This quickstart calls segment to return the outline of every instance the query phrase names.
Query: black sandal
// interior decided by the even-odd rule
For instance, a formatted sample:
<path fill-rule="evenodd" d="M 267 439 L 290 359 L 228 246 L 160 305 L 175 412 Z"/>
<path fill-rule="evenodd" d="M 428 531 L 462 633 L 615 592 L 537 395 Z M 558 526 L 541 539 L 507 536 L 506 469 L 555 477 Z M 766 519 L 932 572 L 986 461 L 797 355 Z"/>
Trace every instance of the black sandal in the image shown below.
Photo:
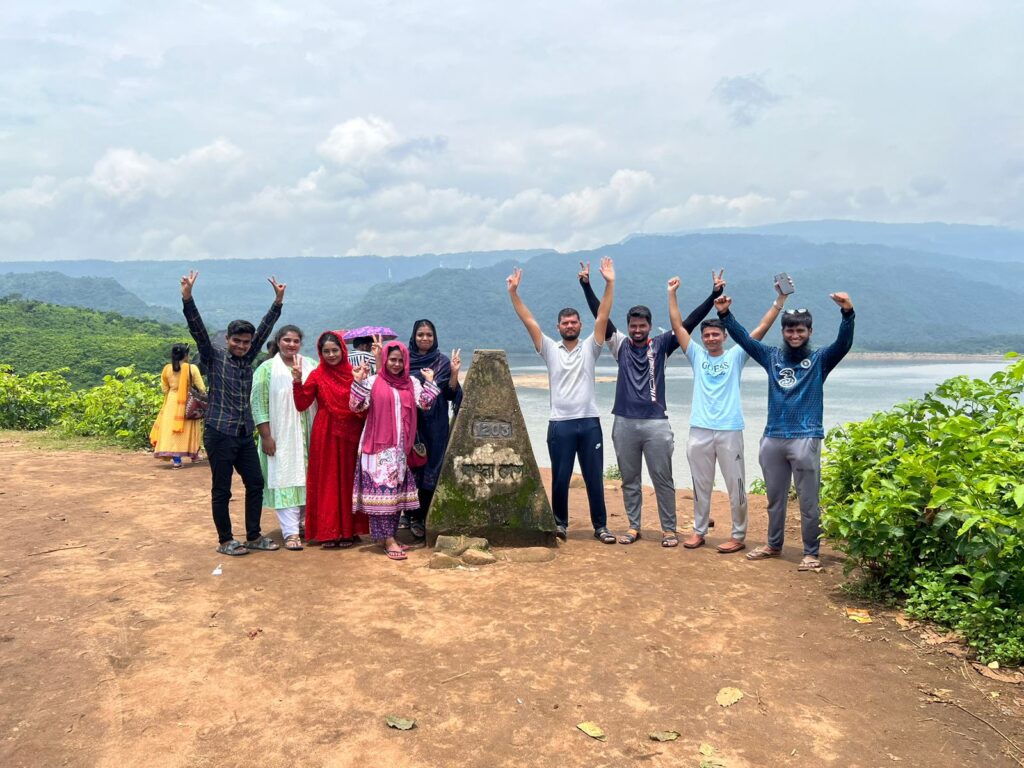
<path fill-rule="evenodd" d="M 594 537 L 605 544 L 613 544 L 617 543 L 617 538 L 605 527 L 603 527 L 595 530 Z"/>

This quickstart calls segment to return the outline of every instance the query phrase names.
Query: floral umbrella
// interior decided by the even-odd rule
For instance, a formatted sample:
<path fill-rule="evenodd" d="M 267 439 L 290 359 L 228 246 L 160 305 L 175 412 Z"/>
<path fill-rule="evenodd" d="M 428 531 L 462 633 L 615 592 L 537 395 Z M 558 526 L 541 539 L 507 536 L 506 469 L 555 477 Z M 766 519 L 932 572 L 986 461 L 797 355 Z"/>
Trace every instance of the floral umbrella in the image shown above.
<path fill-rule="evenodd" d="M 348 341 L 356 338 L 380 335 L 386 339 L 396 338 L 397 334 L 391 329 L 385 326 L 364 326 L 348 330 L 344 334 L 344 340 Z"/>

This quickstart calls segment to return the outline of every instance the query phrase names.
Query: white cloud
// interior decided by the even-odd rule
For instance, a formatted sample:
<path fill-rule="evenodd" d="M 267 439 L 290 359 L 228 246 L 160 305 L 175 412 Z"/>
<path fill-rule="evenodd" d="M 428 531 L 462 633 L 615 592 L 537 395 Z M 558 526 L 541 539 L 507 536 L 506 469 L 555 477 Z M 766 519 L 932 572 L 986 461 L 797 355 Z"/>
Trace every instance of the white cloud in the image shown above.
<path fill-rule="evenodd" d="M 325 158 L 339 165 L 361 167 L 371 164 L 385 154 L 387 150 L 396 147 L 399 143 L 399 135 L 392 124 L 376 116 L 371 115 L 367 117 L 356 117 L 333 127 L 329 135 L 317 148 L 318 153 Z"/>
<path fill-rule="evenodd" d="M 324 0 L 194 3 L 186 15 L 173 3 L 8 0 L 0 9 L 0 259 L 263 255 L 414 252 L 507 247 L 592 247 L 637 232 L 820 217 L 880 217 L 889 220 L 959 220 L 1024 225 L 1024 176 L 1020 175 L 1024 113 L 1024 49 L 1018 42 L 1024 6 L 1005 0 L 974 4 L 919 1 L 877 13 L 858 4 L 781 0 L 768 11 L 751 0 L 685 4 L 640 0 L 634 3 L 484 4 L 459 0 L 428 9 L 410 0 L 384 4 L 339 4 Z"/>
<path fill-rule="evenodd" d="M 240 149 L 224 139 L 219 139 L 211 144 L 197 148 L 169 161 L 161 161 L 131 148 L 110 149 L 96 162 L 87 182 L 103 195 L 124 202 L 133 202 L 148 194 L 165 197 L 175 193 L 192 193 L 199 186 L 197 182 L 212 168 L 219 174 L 242 159 L 243 154 Z"/>

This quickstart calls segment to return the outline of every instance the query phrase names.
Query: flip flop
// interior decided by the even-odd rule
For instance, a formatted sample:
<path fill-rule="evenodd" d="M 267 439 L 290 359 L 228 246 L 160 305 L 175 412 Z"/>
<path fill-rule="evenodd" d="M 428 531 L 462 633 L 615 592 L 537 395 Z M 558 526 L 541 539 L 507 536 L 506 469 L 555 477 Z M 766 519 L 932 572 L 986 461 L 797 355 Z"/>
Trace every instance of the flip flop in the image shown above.
<path fill-rule="evenodd" d="M 285 549 L 292 551 L 301 551 L 303 547 L 301 539 L 298 534 L 293 534 L 285 537 L 284 544 Z"/>
<path fill-rule="evenodd" d="M 641 538 L 641 534 L 639 530 L 629 529 L 626 534 L 619 537 L 618 541 L 620 544 L 627 545 L 634 543 Z"/>
<path fill-rule="evenodd" d="M 804 556 L 804 557 L 798 567 L 798 571 L 805 572 L 811 571 L 814 572 L 818 572 L 822 570 L 822 566 L 820 561 L 818 558 L 811 556 Z"/>
<path fill-rule="evenodd" d="M 775 550 L 765 545 L 761 545 L 745 555 L 747 560 L 762 560 L 780 557 L 781 553 L 781 550 Z"/>
<path fill-rule="evenodd" d="M 404 549 L 393 550 L 389 549 L 386 550 L 386 554 L 389 559 L 396 560 L 406 560 L 408 557 Z"/>

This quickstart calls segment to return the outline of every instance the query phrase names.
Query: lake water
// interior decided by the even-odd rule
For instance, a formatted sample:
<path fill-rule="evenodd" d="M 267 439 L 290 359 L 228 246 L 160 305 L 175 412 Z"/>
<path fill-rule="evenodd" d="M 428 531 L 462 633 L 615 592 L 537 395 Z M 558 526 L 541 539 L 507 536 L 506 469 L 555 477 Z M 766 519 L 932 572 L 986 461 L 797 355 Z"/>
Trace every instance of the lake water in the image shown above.
<path fill-rule="evenodd" d="M 831 373 L 825 386 L 824 430 L 846 422 L 861 420 L 874 413 L 910 398 L 918 397 L 945 379 L 962 374 L 985 379 L 1006 364 L 1001 362 L 962 361 L 956 362 L 885 362 L 846 359 Z M 666 372 L 668 414 L 675 434 L 676 444 L 673 462 L 676 487 L 691 487 L 690 474 L 685 452 L 693 383 L 692 371 L 684 356 L 679 351 L 670 359 Z M 744 434 L 748 486 L 751 480 L 762 475 L 757 461 L 758 443 L 766 421 L 767 401 L 767 374 L 758 364 L 749 361 L 743 372 L 742 394 L 746 427 Z M 548 390 L 520 387 L 517 391 L 537 461 L 542 467 L 550 466 L 546 445 L 549 399 Z M 615 388 L 615 382 L 597 383 L 597 401 L 605 437 L 605 467 L 616 464 L 611 438 L 613 419 L 611 413 Z M 513 375 L 547 373 L 538 356 L 526 354 L 509 354 L 509 360 Z M 598 361 L 597 376 L 616 376 L 616 370 L 606 351 Z M 715 482 L 720 487 L 720 475 Z"/>

